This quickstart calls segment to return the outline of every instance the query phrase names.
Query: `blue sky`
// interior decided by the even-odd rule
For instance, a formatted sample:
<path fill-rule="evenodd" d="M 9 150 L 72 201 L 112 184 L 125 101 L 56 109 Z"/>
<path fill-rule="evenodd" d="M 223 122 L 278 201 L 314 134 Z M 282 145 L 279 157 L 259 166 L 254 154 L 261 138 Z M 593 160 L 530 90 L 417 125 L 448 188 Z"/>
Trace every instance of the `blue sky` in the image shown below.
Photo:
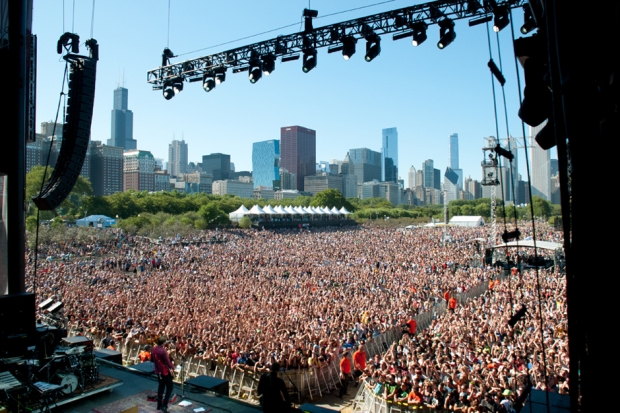
<path fill-rule="evenodd" d="M 129 90 L 129 108 L 134 112 L 134 134 L 139 149 L 150 150 L 155 157 L 167 159 L 170 140 L 183 138 L 189 144 L 189 161 L 200 162 L 203 155 L 215 152 L 229 153 L 238 170 L 251 170 L 251 142 L 279 138 L 280 126 L 300 125 L 317 131 L 317 160 L 343 159 L 348 149 L 362 147 L 380 151 L 382 128 L 397 127 L 399 135 L 399 173 L 405 180 L 411 164 L 418 170 L 425 159 L 434 159 L 436 168 L 444 170 L 448 163 L 448 135 L 459 132 L 460 163 L 465 175 L 480 180 L 483 137 L 496 134 L 490 74 L 487 65 L 489 55 L 486 26 L 468 27 L 467 20 L 456 21 L 457 40 L 443 50 L 437 49 L 439 27 L 430 25 L 427 42 L 416 48 L 407 39 L 392 41 L 391 36 L 382 38 L 381 54 L 369 64 L 363 60 L 363 42 L 358 43 L 358 52 L 347 62 L 338 53 L 328 54 L 326 49 L 319 49 L 317 67 L 308 74 L 301 72 L 301 61 L 277 62 L 275 72 L 250 85 L 246 73 L 234 74 L 229 70 L 226 81 L 207 95 L 199 83 L 185 84 L 184 91 L 168 102 L 146 82 L 146 71 L 160 65 L 162 49 L 168 45 L 178 57 L 173 62 L 195 58 L 302 30 L 301 13 L 310 2 L 299 0 L 248 1 L 170 1 L 170 26 L 168 43 L 168 0 L 132 1 L 109 0 L 95 2 L 94 23 L 91 27 L 93 0 L 34 0 L 33 31 L 38 37 L 37 122 L 54 120 L 65 64 L 56 51 L 56 43 L 62 32 L 72 31 L 81 36 L 81 53 L 87 53 L 83 44 L 92 31 L 100 46 L 94 114 L 91 139 L 106 142 L 110 135 L 110 120 L 114 88 L 121 84 Z M 374 1 L 313 0 L 310 5 L 319 12 L 316 27 L 416 4 L 410 1 L 396 0 L 349 12 L 321 18 L 326 15 L 378 3 Z M 509 130 L 513 136 L 522 136 L 518 110 L 518 93 L 509 25 L 499 34 L 506 86 Z M 506 137 L 506 125 L 500 88 L 497 92 L 500 137 Z M 298 25 L 223 46 L 211 47 L 222 43 L 293 24 Z M 513 12 L 517 34 L 522 20 L 521 9 Z M 493 59 L 498 62 L 496 38 L 492 32 Z M 519 161 L 521 174 L 525 174 L 522 152 Z"/>

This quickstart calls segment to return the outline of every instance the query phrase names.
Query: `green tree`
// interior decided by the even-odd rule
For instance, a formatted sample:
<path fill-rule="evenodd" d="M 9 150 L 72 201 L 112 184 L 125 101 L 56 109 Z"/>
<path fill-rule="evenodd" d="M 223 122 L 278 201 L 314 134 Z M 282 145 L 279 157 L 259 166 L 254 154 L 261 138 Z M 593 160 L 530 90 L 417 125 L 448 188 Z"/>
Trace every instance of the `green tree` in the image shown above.
<path fill-rule="evenodd" d="M 352 206 L 342 194 L 341 192 L 336 189 L 331 188 L 320 192 L 315 195 L 309 205 L 315 207 L 320 207 L 324 206 L 330 208 L 335 207 L 340 210 L 343 206 L 350 211 L 352 208 Z"/>
<path fill-rule="evenodd" d="M 249 217 L 245 216 L 239 220 L 239 227 L 242 228 L 246 229 L 251 227 L 251 220 Z"/>
<path fill-rule="evenodd" d="M 474 207 L 471 206 L 473 205 L 467 204 L 462 206 L 461 206 L 460 210 L 462 215 L 469 216 L 474 215 Z"/>
<path fill-rule="evenodd" d="M 202 206 L 199 208 L 198 213 L 208 224 L 222 224 L 228 222 L 228 216 L 221 210 L 217 207 L 216 203 L 213 202 Z"/>
<path fill-rule="evenodd" d="M 551 203 L 537 196 L 534 196 L 533 199 L 534 214 L 538 217 L 542 217 L 546 218 L 551 216 L 552 210 Z"/>
<path fill-rule="evenodd" d="M 475 214 L 479 216 L 481 216 L 485 218 L 489 218 L 490 216 L 490 204 L 487 202 L 483 203 L 479 203 L 475 208 Z"/>
<path fill-rule="evenodd" d="M 30 170 L 26 176 L 26 187 L 25 196 L 30 205 L 29 214 L 36 214 L 36 207 L 31 199 L 41 191 L 42 182 L 46 182 L 52 175 L 54 170 L 51 167 L 47 168 L 47 174 L 44 166 L 36 165 Z M 70 213 L 68 212 L 76 213 L 79 206 L 84 197 L 92 195 L 92 187 L 89 180 L 79 175 L 76 183 L 68 197 L 63 201 L 59 207 L 59 212 Z M 44 215 L 49 219 L 54 216 L 53 212 L 50 217 L 49 213 Z"/>

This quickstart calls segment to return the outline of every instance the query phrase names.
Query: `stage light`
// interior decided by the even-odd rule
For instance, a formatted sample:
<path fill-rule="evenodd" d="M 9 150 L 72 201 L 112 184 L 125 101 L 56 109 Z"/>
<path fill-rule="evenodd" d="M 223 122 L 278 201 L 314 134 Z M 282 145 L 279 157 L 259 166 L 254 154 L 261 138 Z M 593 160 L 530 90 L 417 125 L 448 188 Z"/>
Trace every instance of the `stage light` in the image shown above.
<path fill-rule="evenodd" d="M 183 89 L 184 84 L 183 83 L 183 78 L 177 78 L 173 80 L 173 87 L 175 94 L 176 94 L 180 93 Z"/>
<path fill-rule="evenodd" d="M 520 31 L 523 34 L 527 34 L 536 29 L 537 25 L 532 13 L 531 9 L 528 3 L 523 6 L 524 12 L 524 24 L 521 26 Z"/>
<path fill-rule="evenodd" d="M 275 63 L 276 57 L 272 54 L 270 54 L 263 57 L 263 74 L 267 76 L 271 74 L 275 69 Z"/>
<path fill-rule="evenodd" d="M 250 61 L 248 71 L 249 71 L 248 78 L 249 79 L 251 83 L 256 83 L 262 76 L 262 63 L 259 59 L 254 59 Z"/>
<path fill-rule="evenodd" d="M 315 49 L 310 49 L 312 50 L 305 51 L 303 57 L 303 64 L 302 69 L 304 73 L 308 73 L 309 72 L 314 68 L 316 67 L 317 61 L 317 53 Z"/>
<path fill-rule="evenodd" d="M 215 69 L 215 81 L 216 85 L 218 85 L 222 83 L 226 80 L 226 68 L 224 67 L 220 67 Z"/>
<path fill-rule="evenodd" d="M 171 81 L 166 81 L 163 86 L 163 95 L 166 100 L 170 100 L 171 99 L 175 96 L 175 92 L 173 88 L 173 85 Z"/>
<path fill-rule="evenodd" d="M 417 22 L 412 25 L 413 33 L 412 45 L 417 47 L 418 46 L 424 42 L 427 38 L 427 24 L 423 22 Z"/>
<path fill-rule="evenodd" d="M 508 243 L 510 240 L 515 239 L 519 239 L 521 235 L 520 229 L 516 229 L 516 230 L 508 232 L 509 231 L 505 230 L 501 237 L 504 242 L 504 243 Z"/>
<path fill-rule="evenodd" d="M 365 61 L 370 62 L 376 58 L 380 53 L 381 49 L 380 44 L 381 39 L 378 35 L 374 35 L 367 39 Z"/>
<path fill-rule="evenodd" d="M 342 49 L 342 53 L 344 60 L 349 60 L 356 51 L 356 44 L 357 40 L 353 37 L 346 37 L 342 39 L 343 44 Z"/>
<path fill-rule="evenodd" d="M 515 54 L 523 67 L 525 83 L 522 102 L 518 114 L 521 119 L 527 124 L 534 127 L 539 125 L 551 116 L 552 102 L 551 92 L 548 81 L 547 49 L 545 41 L 535 33 L 533 36 L 516 39 L 514 43 Z"/>
<path fill-rule="evenodd" d="M 517 322 L 524 318 L 525 315 L 527 311 L 526 305 L 522 305 L 520 309 L 509 319 L 508 324 L 510 327 L 514 328 Z"/>
<path fill-rule="evenodd" d="M 215 88 L 216 84 L 216 83 L 213 72 L 207 72 L 203 77 L 203 88 L 205 92 L 209 92 Z"/>
<path fill-rule="evenodd" d="M 535 139 L 538 144 L 542 149 L 547 150 L 553 148 L 557 143 L 555 131 L 552 122 L 548 121 L 546 125 L 537 133 Z"/>
<path fill-rule="evenodd" d="M 502 9 L 497 9 L 494 13 L 494 22 L 493 31 L 497 33 L 498 32 L 499 32 L 507 26 L 509 22 L 508 11 L 504 8 L 500 8 Z"/>
<path fill-rule="evenodd" d="M 454 30 L 454 26 L 455 26 L 454 22 L 450 19 L 445 18 L 438 23 L 440 27 L 440 39 L 437 45 L 439 49 L 443 49 L 452 43 L 456 39 L 456 34 Z"/>
<path fill-rule="evenodd" d="M 493 20 L 493 16 L 489 14 L 490 15 L 485 15 L 478 17 L 473 18 L 469 20 L 469 26 L 472 27 L 489 22 Z"/>
<path fill-rule="evenodd" d="M 284 56 L 281 58 L 281 62 L 283 63 L 291 61 L 297 60 L 301 57 L 300 56 L 299 54 L 294 54 L 292 55 Z"/>

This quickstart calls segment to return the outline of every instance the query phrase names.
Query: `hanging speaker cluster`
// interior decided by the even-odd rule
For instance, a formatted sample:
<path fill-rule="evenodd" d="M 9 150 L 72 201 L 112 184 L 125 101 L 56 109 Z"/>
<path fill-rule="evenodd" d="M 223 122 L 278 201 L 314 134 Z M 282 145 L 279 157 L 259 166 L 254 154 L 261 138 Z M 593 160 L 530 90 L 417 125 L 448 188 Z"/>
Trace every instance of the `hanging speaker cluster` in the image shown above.
<path fill-rule="evenodd" d="M 53 174 L 43 187 L 42 191 L 31 199 L 40 210 L 54 210 L 68 197 L 79 177 L 88 149 L 92 119 L 95 92 L 96 69 L 98 57 L 98 45 L 95 39 L 90 39 L 85 43 L 90 49 L 90 57 L 68 54 L 63 58 L 70 63 L 70 74 L 66 122 L 63 126 L 63 136 L 58 158 Z"/>

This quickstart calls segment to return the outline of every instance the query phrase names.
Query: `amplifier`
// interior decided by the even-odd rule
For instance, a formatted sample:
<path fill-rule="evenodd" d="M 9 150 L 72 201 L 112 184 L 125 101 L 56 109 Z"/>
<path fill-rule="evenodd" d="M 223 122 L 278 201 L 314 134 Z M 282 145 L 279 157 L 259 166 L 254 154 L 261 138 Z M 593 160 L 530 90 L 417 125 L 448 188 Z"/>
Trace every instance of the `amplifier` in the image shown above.
<path fill-rule="evenodd" d="M 70 347 L 83 346 L 88 348 L 86 349 L 92 349 L 93 345 L 93 341 L 83 336 L 73 336 L 71 337 L 66 337 L 61 340 L 61 345 L 65 347 Z"/>

